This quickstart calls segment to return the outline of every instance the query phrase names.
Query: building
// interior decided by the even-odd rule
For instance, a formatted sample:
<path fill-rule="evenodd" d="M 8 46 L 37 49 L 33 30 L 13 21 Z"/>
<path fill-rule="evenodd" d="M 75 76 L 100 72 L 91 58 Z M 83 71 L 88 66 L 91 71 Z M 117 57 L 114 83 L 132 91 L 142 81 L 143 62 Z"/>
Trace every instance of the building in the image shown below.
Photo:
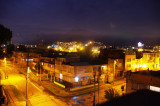
<path fill-rule="evenodd" d="M 146 51 L 142 52 L 130 51 L 126 51 L 125 58 L 125 71 L 127 71 L 131 70 L 133 72 L 144 70 L 160 70 L 160 52 L 152 52 Z"/>
<path fill-rule="evenodd" d="M 98 75 L 101 74 L 100 77 L 102 83 L 105 83 L 107 79 L 106 77 L 107 73 L 107 64 L 103 65 L 92 65 L 87 62 L 80 62 L 80 57 L 74 56 L 67 56 L 63 57 L 57 58 L 55 60 L 55 71 L 54 69 L 55 81 L 56 81 L 63 84 L 67 87 L 71 87 L 82 86 L 92 84 L 94 83 L 94 73 L 95 75 L 96 83 L 98 80 Z M 101 73 L 98 73 L 98 72 L 100 68 Z"/>
<path fill-rule="evenodd" d="M 109 81 L 110 82 L 114 80 L 113 78 L 116 78 L 123 77 L 124 71 L 124 62 L 123 61 L 125 60 L 121 59 L 113 59 L 109 58 L 108 61 L 108 75 L 110 76 Z"/>
<path fill-rule="evenodd" d="M 141 91 L 134 92 L 130 94 L 125 95 L 121 97 L 113 99 L 114 100 L 108 101 L 107 102 L 97 105 L 100 106 L 160 106 L 159 97 L 160 99 L 160 93 L 155 92 L 148 90 L 139 90 Z"/>
<path fill-rule="evenodd" d="M 160 92 L 160 71 L 140 71 L 138 72 L 129 72 L 127 73 L 126 82 L 126 93 L 129 93 L 134 92 L 138 90 L 145 89 L 154 90 L 152 91 Z"/>

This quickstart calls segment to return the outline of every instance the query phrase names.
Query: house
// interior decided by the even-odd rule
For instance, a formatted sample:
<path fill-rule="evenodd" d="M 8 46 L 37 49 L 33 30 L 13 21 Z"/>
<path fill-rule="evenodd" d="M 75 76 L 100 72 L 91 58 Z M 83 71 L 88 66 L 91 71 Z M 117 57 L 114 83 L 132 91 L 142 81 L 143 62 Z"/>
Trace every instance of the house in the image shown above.
<path fill-rule="evenodd" d="M 160 92 L 160 71 L 140 71 L 138 72 L 129 72 L 127 73 L 126 82 L 126 93 L 129 93 L 134 92 L 138 90 L 144 89 L 148 89 L 153 91 Z"/>
<path fill-rule="evenodd" d="M 110 101 L 108 101 L 97 106 L 160 106 L 159 97 L 160 99 L 160 93 L 148 90 L 140 90 L 135 92 L 134 92 L 123 96 L 118 98 L 116 98 Z"/>

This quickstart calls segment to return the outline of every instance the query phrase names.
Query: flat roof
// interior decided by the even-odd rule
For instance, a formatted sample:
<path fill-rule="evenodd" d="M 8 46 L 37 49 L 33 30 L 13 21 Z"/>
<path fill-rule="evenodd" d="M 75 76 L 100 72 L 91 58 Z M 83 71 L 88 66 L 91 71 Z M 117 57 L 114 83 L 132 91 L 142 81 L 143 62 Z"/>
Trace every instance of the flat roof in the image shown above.
<path fill-rule="evenodd" d="M 156 77 L 160 77 L 160 71 L 139 71 L 137 72 L 133 72 L 131 73 L 135 74 L 148 75 L 155 76 Z"/>
<path fill-rule="evenodd" d="M 132 94 L 128 94 L 118 98 L 112 100 L 108 102 L 103 103 L 97 106 L 160 106 L 159 97 L 160 99 L 160 93 L 148 90 L 139 90 L 139 91 L 131 93 Z"/>
<path fill-rule="evenodd" d="M 71 62 L 70 65 L 73 66 L 88 66 L 91 65 L 87 62 Z"/>

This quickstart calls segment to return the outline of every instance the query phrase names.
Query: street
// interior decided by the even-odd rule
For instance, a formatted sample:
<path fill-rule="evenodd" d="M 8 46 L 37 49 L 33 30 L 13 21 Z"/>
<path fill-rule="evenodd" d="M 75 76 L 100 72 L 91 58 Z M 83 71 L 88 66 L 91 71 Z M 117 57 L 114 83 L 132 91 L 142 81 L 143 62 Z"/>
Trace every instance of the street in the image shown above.
<path fill-rule="evenodd" d="M 13 101 L 10 105 L 19 105 L 23 106 L 26 105 L 26 79 L 25 75 L 21 74 L 17 71 L 17 67 L 14 65 L 13 64 L 11 65 L 9 61 L 6 66 L 4 64 L 2 59 L 1 63 L 1 67 L 0 65 L 1 71 L 5 70 L 5 73 L 8 77 L 8 79 L 4 79 L 4 76 L 3 79 L 1 81 L 2 85 L 6 86 L 4 87 L 9 91 L 7 91 L 12 99 Z M 53 96 L 43 91 L 45 89 L 41 86 L 38 86 L 40 85 L 34 83 L 29 80 L 28 81 L 28 105 L 39 106 L 45 106 L 43 105 L 50 106 L 55 106 L 66 105 L 66 104 Z M 18 99 L 18 97 L 21 97 L 21 96 L 18 96 L 13 93 L 10 87 L 10 85 L 13 85 L 22 96 L 22 97 L 24 99 Z"/>

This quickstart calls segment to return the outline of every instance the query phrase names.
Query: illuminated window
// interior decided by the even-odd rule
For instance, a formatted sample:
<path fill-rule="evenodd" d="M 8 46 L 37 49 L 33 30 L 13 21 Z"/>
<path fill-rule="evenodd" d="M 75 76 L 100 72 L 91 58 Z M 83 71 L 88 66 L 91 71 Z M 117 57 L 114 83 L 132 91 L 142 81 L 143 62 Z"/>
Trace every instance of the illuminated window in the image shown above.
<path fill-rule="evenodd" d="M 75 77 L 75 82 L 78 82 L 79 78 L 77 77 Z"/>
<path fill-rule="evenodd" d="M 88 80 L 88 76 L 86 76 L 86 80 Z"/>
<path fill-rule="evenodd" d="M 152 86 L 150 86 L 150 90 L 158 92 L 160 92 L 160 87 Z"/>
<path fill-rule="evenodd" d="M 63 75 L 61 73 L 60 75 L 60 79 L 63 79 Z"/>

